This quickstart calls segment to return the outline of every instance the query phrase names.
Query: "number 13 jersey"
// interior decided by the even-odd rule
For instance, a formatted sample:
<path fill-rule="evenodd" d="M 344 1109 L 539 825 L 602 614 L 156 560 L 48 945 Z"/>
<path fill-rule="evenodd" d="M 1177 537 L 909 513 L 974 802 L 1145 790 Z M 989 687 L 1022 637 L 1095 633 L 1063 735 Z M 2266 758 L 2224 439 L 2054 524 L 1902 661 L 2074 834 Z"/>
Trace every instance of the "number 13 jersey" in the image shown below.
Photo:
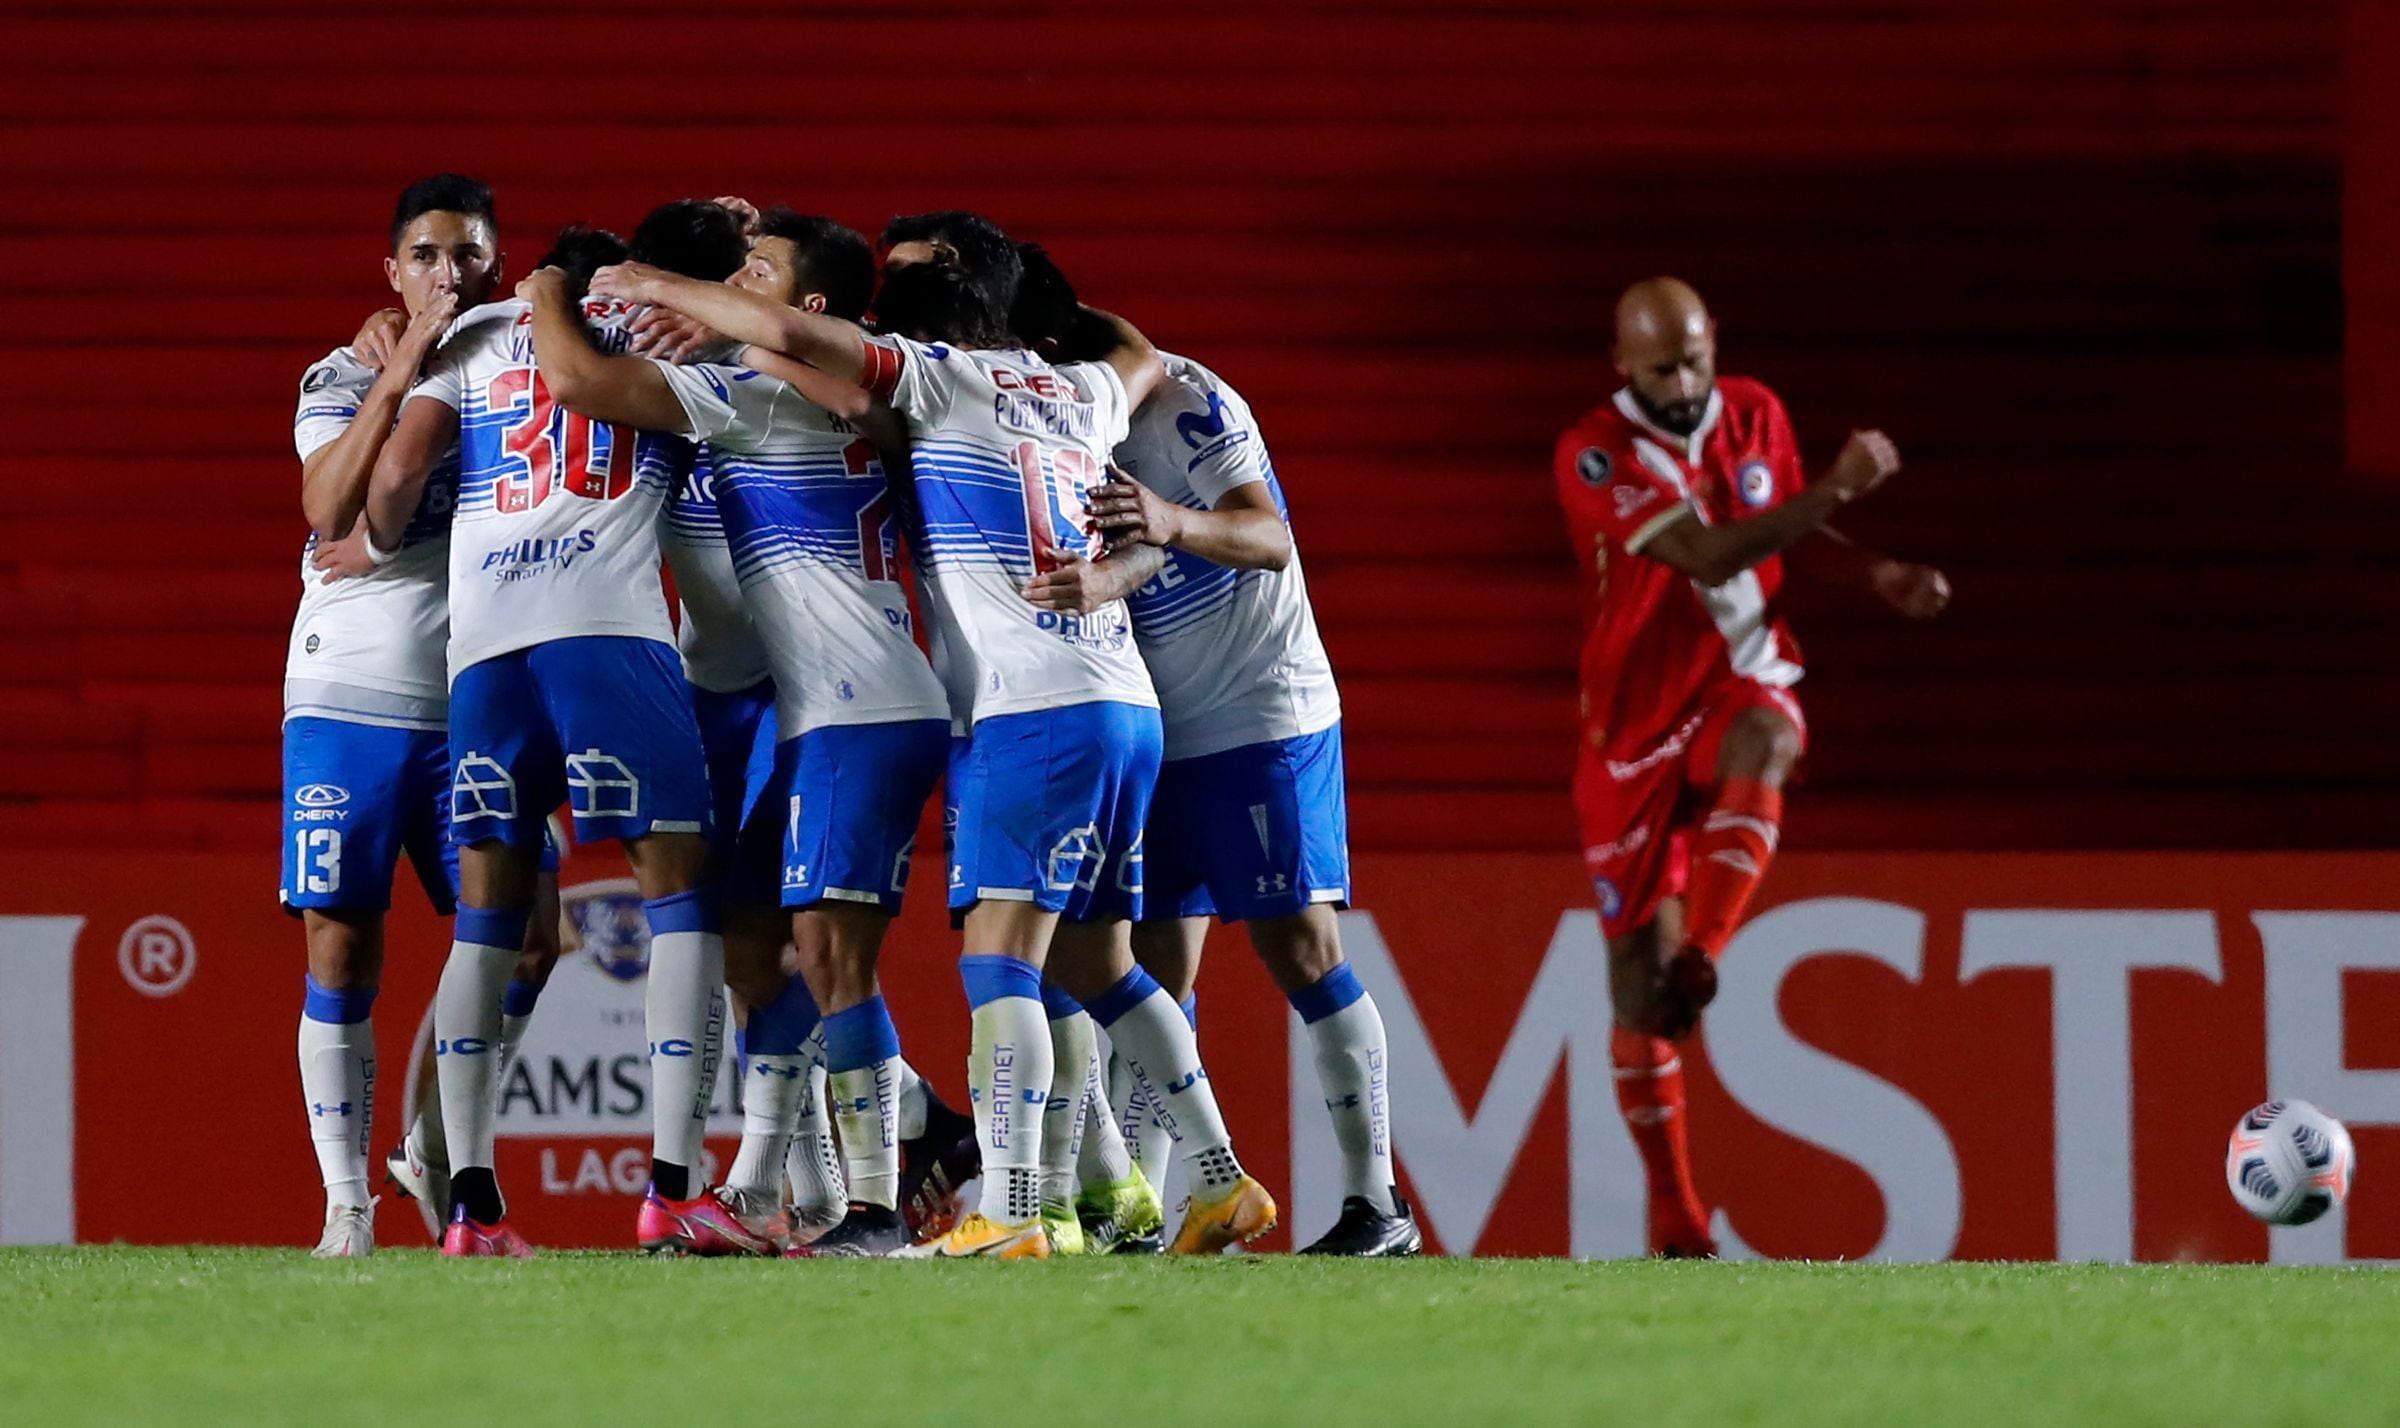
<path fill-rule="evenodd" d="M 661 557 L 657 529 L 662 503 L 688 470 L 693 448 L 682 438 L 594 422 L 553 404 L 534 364 L 530 304 L 512 301 L 481 306 L 458 318 L 412 395 L 441 401 L 459 412 L 459 491 L 450 550 L 450 676 L 496 655 L 565 638 L 600 635 L 653 639 L 672 647 L 675 639 L 659 575 Z M 593 338 L 605 351 L 624 351 L 631 306 L 594 297 L 581 308 Z"/>

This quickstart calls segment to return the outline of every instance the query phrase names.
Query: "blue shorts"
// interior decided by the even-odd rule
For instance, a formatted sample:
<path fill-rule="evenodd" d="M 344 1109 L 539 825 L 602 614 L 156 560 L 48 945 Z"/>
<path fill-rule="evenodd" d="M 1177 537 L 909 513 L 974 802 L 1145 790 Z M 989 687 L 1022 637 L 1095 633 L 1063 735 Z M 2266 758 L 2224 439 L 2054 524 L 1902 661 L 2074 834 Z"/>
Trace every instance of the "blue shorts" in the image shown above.
<path fill-rule="evenodd" d="M 388 910 L 398 861 L 405 852 L 434 908 L 445 917 L 455 911 L 456 851 L 448 839 L 449 765 L 444 734 L 302 716 L 283 724 L 283 791 L 285 811 L 280 898 L 287 910 Z"/>
<path fill-rule="evenodd" d="M 1168 762 L 1162 767 L 1148 825 L 1150 914 L 1164 918 L 1218 914 L 1230 922 L 1294 915 L 1313 903 L 1347 907 L 1351 895 L 1342 737 L 1339 724 L 1317 733 Z"/>
<path fill-rule="evenodd" d="M 878 904 L 894 915 L 900 910 L 922 812 L 943 772 L 948 746 L 948 721 L 937 719 L 820 727 L 778 745 L 774 752 L 774 784 L 786 800 L 781 865 L 781 902 L 787 908 L 805 908 L 826 900 Z"/>
<path fill-rule="evenodd" d="M 711 796 L 715 869 L 729 901 L 774 905 L 780 874 L 783 811 L 773 789 L 778 739 L 774 683 L 768 679 L 743 690 L 722 693 L 688 685 L 704 753 Z"/>
<path fill-rule="evenodd" d="M 1080 923 L 1141 917 L 1144 875 L 1143 831 L 1159 766 L 1163 735 L 1157 709 L 1109 701 L 983 719 L 952 750 L 945 824 L 951 831 L 950 902 L 955 921 L 982 899 L 1026 901 Z"/>
<path fill-rule="evenodd" d="M 568 803 L 581 840 L 628 839 L 654 832 L 708 834 L 712 823 L 707 770 L 691 700 L 673 646 L 639 637 L 585 636 L 557 640 L 481 660 L 460 673 L 452 684 L 450 714 L 452 839 L 463 845 L 496 840 L 527 850 L 541 846 L 548 812 Z"/>

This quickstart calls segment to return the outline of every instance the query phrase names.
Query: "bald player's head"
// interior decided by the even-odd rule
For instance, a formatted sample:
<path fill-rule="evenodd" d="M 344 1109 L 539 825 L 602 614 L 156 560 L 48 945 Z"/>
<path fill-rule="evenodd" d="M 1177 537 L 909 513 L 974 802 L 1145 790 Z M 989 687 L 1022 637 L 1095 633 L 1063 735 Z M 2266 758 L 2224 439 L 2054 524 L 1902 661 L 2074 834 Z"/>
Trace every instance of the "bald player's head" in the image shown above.
<path fill-rule="evenodd" d="M 1715 386 L 1715 326 L 1696 290 L 1672 277 L 1654 277 L 1629 286 L 1618 301 L 1615 316 L 1614 362 L 1646 417 L 1664 430 L 1687 435 L 1699 426 Z"/>

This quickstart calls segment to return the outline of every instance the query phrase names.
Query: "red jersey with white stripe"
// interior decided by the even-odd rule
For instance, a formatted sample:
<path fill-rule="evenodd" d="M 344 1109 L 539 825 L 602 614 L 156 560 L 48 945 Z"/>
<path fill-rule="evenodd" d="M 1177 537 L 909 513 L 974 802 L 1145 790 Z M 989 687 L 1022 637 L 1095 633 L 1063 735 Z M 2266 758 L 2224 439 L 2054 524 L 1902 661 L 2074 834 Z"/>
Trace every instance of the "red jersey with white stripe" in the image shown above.
<path fill-rule="evenodd" d="M 1651 423 L 1625 389 L 1562 434 L 1556 449 L 1555 476 L 1585 584 L 1580 680 L 1585 752 L 1618 761 L 1642 758 L 1726 685 L 1742 680 L 1772 688 L 1789 687 L 1803 676 L 1797 648 L 1771 608 L 1783 578 L 1780 558 L 1771 558 L 1712 588 L 1640 553 L 1662 530 L 1683 519 L 1717 524 L 1754 515 L 1800 492 L 1805 485 L 1798 449 L 1780 400 L 1762 384 L 1745 378 L 1721 378 L 1694 433 L 1680 437 Z"/>

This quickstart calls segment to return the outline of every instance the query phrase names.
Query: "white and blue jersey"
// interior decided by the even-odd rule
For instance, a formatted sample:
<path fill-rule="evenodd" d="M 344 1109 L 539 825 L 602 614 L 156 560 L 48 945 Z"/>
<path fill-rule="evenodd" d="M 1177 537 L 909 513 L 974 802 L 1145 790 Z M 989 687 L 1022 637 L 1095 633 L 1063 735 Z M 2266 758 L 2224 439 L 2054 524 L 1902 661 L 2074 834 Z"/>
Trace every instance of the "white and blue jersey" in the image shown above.
<path fill-rule="evenodd" d="M 1236 921 L 1294 914 L 1311 903 L 1348 904 L 1350 885 L 1339 693 L 1311 609 L 1297 551 L 1283 570 L 1234 570 L 1172 548 L 1160 573 L 1128 601 L 1136 633 L 1158 691 L 1167 747 L 1146 838 L 1151 916 L 1217 915 Z M 1169 379 L 1136 416 L 1115 460 L 1136 480 L 1164 499 L 1192 509 L 1213 509 L 1235 488 L 1262 483 L 1288 520 L 1283 492 L 1249 406 L 1222 378 L 1188 358 L 1162 353 Z"/>
<path fill-rule="evenodd" d="M 1166 730 L 1166 759 L 1171 762 L 1245 745 L 1315 733 L 1339 722 L 1339 691 L 1313 616 L 1298 552 L 1282 570 L 1232 570 L 1182 550 L 1169 549 L 1163 569 L 1128 601 L 1140 649 L 1155 684 Z M 1118 465 L 1162 499 L 1195 510 L 1211 510 L 1236 488 L 1262 483 L 1288 519 L 1283 492 L 1249 406 L 1224 380 L 1190 359 L 1162 353 L 1169 379 L 1133 419 L 1128 437 L 1114 454 Z"/>
<path fill-rule="evenodd" d="M 564 800 L 585 839 L 707 832 L 713 822 L 704 755 L 660 580 L 659 520 L 666 496 L 688 473 L 692 448 L 683 439 L 596 422 L 553 403 L 534 364 L 530 305 L 510 301 L 478 308 L 458 318 L 410 399 L 439 400 L 459 412 L 460 486 L 451 540 L 451 726 L 453 839 L 463 844 L 499 839 L 524 850 L 538 846 L 548 812 Z M 581 309 L 593 340 L 606 351 L 624 350 L 629 306 L 594 298 Z"/>
<path fill-rule="evenodd" d="M 771 790 L 778 730 L 775 683 L 766 649 L 752 620 L 733 563 L 715 491 L 715 451 L 705 444 L 698 446 L 685 481 L 669 496 L 660 528 L 661 545 L 679 597 L 677 642 L 697 719 L 711 786 L 717 874 L 733 901 L 775 903 L 782 799 Z"/>
<path fill-rule="evenodd" d="M 784 805 L 781 902 L 800 908 L 826 899 L 871 902 L 897 910 L 923 809 L 944 765 L 949 713 L 946 695 L 918 647 L 900 568 L 898 513 L 881 455 L 857 431 L 780 380 L 747 369 L 712 364 L 661 366 L 713 473 L 712 504 L 730 551 L 729 563 L 774 672 L 779 733 L 768 796 Z"/>
<path fill-rule="evenodd" d="M 369 572 L 329 583 L 311 562 L 317 543 L 312 534 L 300 556 L 301 596 L 290 639 L 285 676 L 284 717 L 320 717 L 392 727 L 440 731 L 444 726 L 448 681 L 442 657 L 448 634 L 448 539 L 459 479 L 456 452 L 446 454 L 430 476 L 394 560 Z M 303 463 L 346 432 L 379 373 L 342 347 L 309 368 L 301 383 L 294 427 L 295 448 Z"/>
<path fill-rule="evenodd" d="M 387 909 L 395 870 L 405 852 L 437 911 L 450 912 L 456 882 L 446 825 L 447 542 L 459 471 L 453 452 L 434 471 L 393 561 L 364 574 L 329 583 L 311 562 L 317 543 L 313 534 L 301 553 L 301 594 L 287 653 L 282 734 L 284 817 L 280 898 L 287 909 Z M 378 375 L 345 346 L 309 367 L 300 384 L 294 427 L 295 450 L 303 462 L 346 433 Z"/>
<path fill-rule="evenodd" d="M 1161 748 L 1156 699 L 1121 602 L 1082 616 L 1036 609 L 1020 589 L 1060 551 L 1094 558 L 1102 552 L 1086 506 L 1090 490 L 1105 481 L 1109 454 L 1128 434 L 1129 398 L 1115 371 L 1101 362 L 1054 366 L 1023 350 L 968 350 L 879 336 L 867 342 L 862 386 L 889 402 L 911 429 L 912 541 L 924 579 L 920 590 L 943 685 L 954 693 L 954 725 L 968 731 L 952 758 L 947 819 L 953 830 L 949 898 L 955 915 L 983 900 L 1026 900 L 1079 921 L 1141 915 L 1143 827 Z"/>
<path fill-rule="evenodd" d="M 451 541 L 449 672 L 453 678 L 476 661 L 548 641 L 575 636 L 624 636 L 673 645 L 675 638 L 659 575 L 661 555 L 657 526 L 668 493 L 684 480 L 693 453 L 683 439 L 595 422 L 552 403 L 534 365 L 530 305 L 512 300 L 476 308 L 458 318 L 410 398 L 439 400 L 459 413 L 460 477 Z M 631 307 L 611 300 L 590 299 L 582 310 L 595 342 L 605 350 L 623 351 Z"/>

